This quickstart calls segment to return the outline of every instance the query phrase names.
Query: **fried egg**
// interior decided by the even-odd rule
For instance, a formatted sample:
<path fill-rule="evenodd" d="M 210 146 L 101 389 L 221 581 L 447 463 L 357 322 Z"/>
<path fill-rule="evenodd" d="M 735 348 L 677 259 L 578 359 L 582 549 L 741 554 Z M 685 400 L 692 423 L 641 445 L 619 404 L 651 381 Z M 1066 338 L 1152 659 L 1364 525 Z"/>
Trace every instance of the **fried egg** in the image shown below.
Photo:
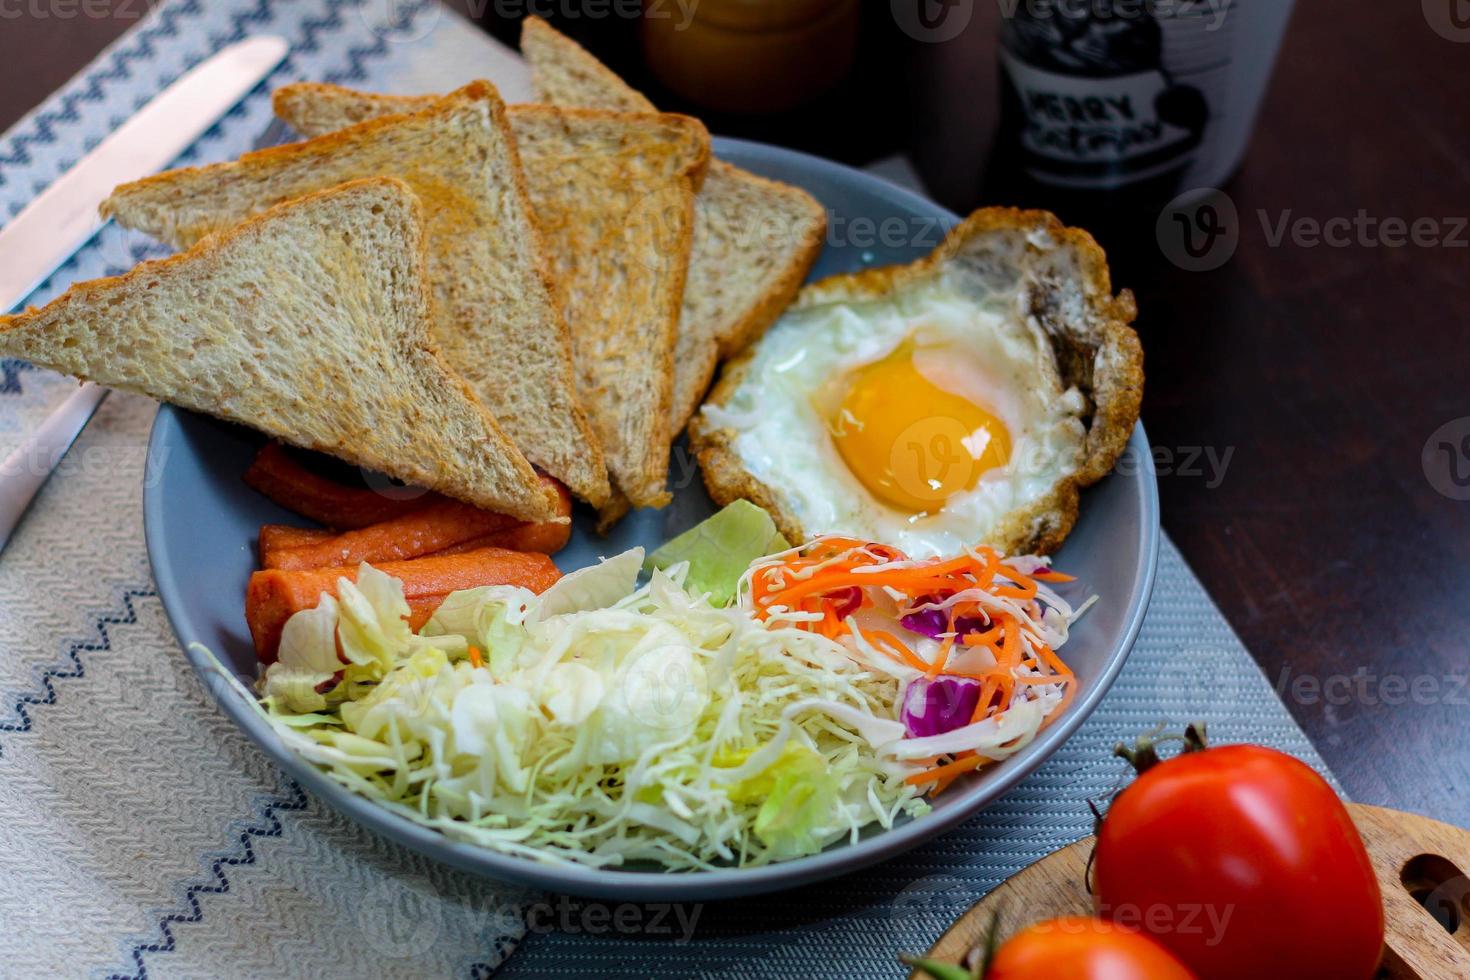
<path fill-rule="evenodd" d="M 824 303 L 791 311 L 770 330 L 741 369 L 740 380 L 728 397 L 705 407 L 705 422 L 727 432 L 727 446 L 751 478 L 763 485 L 806 536 L 838 532 L 890 543 L 917 557 L 949 553 L 1003 536 L 1009 516 L 1021 513 L 1078 470 L 1086 436 L 1087 399 L 1062 381 L 1051 343 L 1040 326 L 1015 308 L 1015 296 L 976 297 L 937 277 L 897 294 Z"/>

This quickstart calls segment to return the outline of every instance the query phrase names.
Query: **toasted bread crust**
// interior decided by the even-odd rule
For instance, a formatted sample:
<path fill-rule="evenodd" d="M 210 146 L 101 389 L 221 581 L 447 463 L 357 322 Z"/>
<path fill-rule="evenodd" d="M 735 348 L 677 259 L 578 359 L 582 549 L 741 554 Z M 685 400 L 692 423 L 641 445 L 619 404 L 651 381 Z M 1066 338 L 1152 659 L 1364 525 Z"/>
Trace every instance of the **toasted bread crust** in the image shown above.
<path fill-rule="evenodd" d="M 522 53 L 532 65 L 533 81 L 538 99 L 543 102 L 560 105 L 574 105 L 631 112 L 654 113 L 658 111 L 652 102 L 625 82 L 592 54 L 538 16 L 532 15 L 522 20 L 521 45 Z M 556 84 L 549 84 L 544 68 L 554 62 L 583 98 L 576 98 Z M 585 97 L 595 90 L 598 94 L 594 100 Z"/>
<path fill-rule="evenodd" d="M 272 107 L 275 115 L 307 138 L 322 136 L 346 127 L 386 116 L 413 113 L 430 107 L 444 96 L 435 94 L 399 95 L 360 92 L 330 83 L 300 82 L 283 86 L 272 93 Z"/>
<path fill-rule="evenodd" d="M 780 199 L 792 226 L 792 244 L 765 292 L 756 303 L 719 331 L 720 357 L 728 359 L 740 353 L 760 338 L 764 333 L 794 301 L 823 247 L 827 224 L 827 210 L 812 196 L 800 188 L 751 173 L 717 159 L 712 165 L 751 186 L 758 187 L 774 199 Z"/>
<path fill-rule="evenodd" d="M 1017 270 L 1026 276 L 1031 311 L 1051 341 L 1063 383 L 1077 387 L 1087 398 L 1092 412 L 1077 470 L 1024 510 L 1011 514 L 984 542 L 1008 553 L 1050 553 L 1060 547 L 1076 522 L 1081 489 L 1098 481 L 1110 471 L 1125 448 L 1138 417 L 1144 384 L 1142 348 L 1130 324 L 1136 315 L 1135 300 L 1126 289 L 1114 297 L 1105 254 L 1088 232 L 1064 226 L 1048 212 L 989 207 L 976 212 L 950 232 L 933 253 L 909 265 L 882 267 L 824 279 L 803 289 L 793 308 L 801 309 L 841 300 L 875 299 L 939 273 L 947 263 L 965 262 L 980 266 L 1007 260 L 1006 250 L 1014 252 Z M 711 495 L 721 506 L 742 497 L 767 509 L 788 540 L 806 540 L 811 532 L 840 529 L 805 529 L 783 504 L 780 495 L 748 474 L 733 446 L 735 431 L 715 426 L 701 413 L 690 423 L 691 440 Z M 726 406 L 745 379 L 755 348 L 728 364 L 706 405 Z"/>
<path fill-rule="evenodd" d="M 554 519 L 558 496 L 541 481 L 461 378 L 446 366 L 429 332 L 422 209 L 410 188 L 395 177 L 364 178 L 285 202 L 214 235 L 206 236 L 188 251 L 142 263 L 122 275 L 79 283 L 44 307 L 0 318 L 0 349 L 85 379 L 166 400 L 239 423 L 250 425 L 302 448 L 324 452 L 487 508 L 530 520 Z M 377 389 L 393 408 L 392 417 L 403 421 L 400 437 L 418 434 L 428 441 L 446 436 L 419 419 L 452 420 L 478 443 L 469 456 L 479 455 L 494 468 L 477 474 L 444 466 L 445 460 L 392 451 L 386 443 L 363 441 L 360 418 L 346 418 L 339 407 L 331 408 L 326 397 L 337 380 L 318 364 L 309 378 L 310 390 L 294 390 L 298 405 L 282 406 L 279 396 L 265 397 L 210 377 L 212 395 L 205 395 L 185 369 L 165 358 L 128 357 L 113 373 L 113 352 L 105 341 L 72 333 L 58 346 L 57 334 L 72 322 L 85 322 L 90 335 L 98 312 L 89 308 L 98 304 L 115 320 L 156 287 L 201 277 L 207 282 L 239 248 L 277 235 L 277 222 L 347 203 L 402 209 L 410 217 L 411 237 L 402 257 L 410 272 L 397 284 L 407 298 L 402 311 L 412 317 L 404 321 L 391 349 L 395 365 L 421 383 L 411 388 Z M 220 348 L 239 343 L 233 331 L 194 338 L 195 343 Z M 163 333 L 156 320 L 144 319 L 148 328 Z M 108 367 L 88 370 L 89 359 Z M 430 414 L 427 402 L 445 402 Z M 307 389 L 301 378 L 291 379 L 298 389 Z M 153 338 L 135 337 L 141 347 Z"/>
<path fill-rule="evenodd" d="M 504 104 L 491 83 L 475 81 L 442 98 L 364 97 L 332 85 L 301 84 L 278 90 L 272 99 L 294 125 L 296 112 L 314 114 L 303 127 L 312 131 L 332 114 L 319 110 L 330 98 L 338 122 L 351 122 L 300 142 L 249 152 L 237 162 L 179 169 L 121 186 L 101 207 L 104 215 L 187 246 L 211 228 L 201 224 L 190 199 L 229 202 L 227 187 L 342 165 L 371 173 L 371 164 L 398 165 L 418 194 L 453 194 L 456 208 L 440 208 L 427 237 L 438 261 L 432 261 L 430 278 L 466 300 L 463 303 L 437 303 L 437 332 L 449 358 L 535 463 L 596 507 L 606 502 L 610 491 L 603 451 L 584 409 L 574 395 L 571 334 L 555 295 L 546 247 L 530 208 L 527 187 Z M 453 183 L 478 166 L 404 161 L 377 146 L 402 147 L 412 135 L 472 119 L 484 126 L 473 132 L 495 167 L 493 188 L 462 198 Z M 480 226 L 442 214 L 470 215 L 507 237 L 497 243 L 465 248 L 464 233 Z M 301 190 L 300 176 L 290 178 L 276 196 Z M 219 211 L 219 223 L 231 222 L 237 215 L 231 206 Z M 493 284 L 486 269 L 507 269 Z M 513 369 L 530 358 L 532 370 Z M 505 302 L 491 300 L 504 291 Z"/>
<path fill-rule="evenodd" d="M 680 317 L 671 426 L 676 434 L 686 426 L 708 389 L 721 359 L 732 357 L 757 339 L 792 301 L 820 251 L 826 224 L 826 210 L 803 189 L 762 177 L 718 160 L 711 163 L 710 176 L 696 203 L 695 231 L 688 284 Z M 536 16 L 524 19 L 520 46 L 532 69 L 532 78 L 539 100 L 558 105 L 577 105 L 651 113 L 657 111 L 653 103 L 601 63 L 595 56 Z M 761 242 L 738 240 L 751 234 L 750 222 L 777 222 L 783 240 L 764 249 Z M 727 232 L 735 230 L 734 243 Z"/>
<path fill-rule="evenodd" d="M 588 209 L 583 187 L 572 200 L 551 178 L 531 183 L 538 220 L 558 256 L 562 300 L 572 330 L 583 394 L 605 447 L 615 488 L 638 506 L 663 507 L 672 499 L 665 486 L 673 433 L 669 425 L 680 305 L 685 289 L 694 220 L 694 197 L 709 165 L 709 134 L 695 118 L 673 114 L 630 114 L 606 110 L 518 104 L 508 111 L 524 157 L 534 159 L 539 151 L 536 137 L 561 130 L 590 131 L 602 125 L 626 130 L 621 143 L 603 154 L 607 162 L 618 164 L 619 178 L 603 175 L 608 191 L 597 209 Z M 629 261 L 646 264 L 639 276 L 618 273 L 606 250 L 614 243 Z M 646 181 L 635 190 L 629 180 L 635 160 Z M 637 133 L 648 145 L 639 153 L 626 134 Z M 613 221 L 618 227 L 601 227 L 598 222 Z M 627 309 L 613 300 L 633 303 Z"/>
<path fill-rule="evenodd" d="M 675 434 L 683 430 L 698 409 L 713 380 L 720 361 L 736 355 L 758 339 L 792 302 L 822 247 L 826 224 L 826 210 L 803 190 L 753 174 L 717 159 L 711 161 L 707 182 L 696 202 L 695 232 L 689 270 L 690 280 L 681 309 L 671 426 Z M 775 266 L 762 278 L 760 291 L 745 290 L 724 308 L 720 308 L 719 278 L 738 279 L 738 272 L 725 267 L 720 246 L 707 226 L 728 221 L 742 212 L 738 198 L 760 197 L 781 216 L 781 244 L 765 253 Z M 714 279 L 715 294 L 704 293 Z"/>
<path fill-rule="evenodd" d="M 669 423 L 673 410 L 674 346 L 693 238 L 694 199 L 709 166 L 708 133 L 697 120 L 675 114 L 628 113 L 604 109 L 521 104 L 506 110 L 524 162 L 528 158 L 527 129 L 535 126 L 617 124 L 644 135 L 658 131 L 667 151 L 680 159 L 672 186 L 650 189 L 649 200 L 666 193 L 677 199 L 668 202 L 673 220 L 656 222 L 661 262 L 657 301 L 641 340 L 643 357 L 656 356 L 662 376 L 656 381 L 639 381 L 637 397 L 649 404 L 635 423 L 625 416 L 609 420 L 609 409 L 597 401 L 619 386 L 587 375 L 608 373 L 594 350 L 590 356 L 586 348 L 606 320 L 608 311 L 571 310 L 566 303 L 576 290 L 568 286 L 568 248 L 548 247 L 552 272 L 571 330 L 581 396 L 601 440 L 616 489 L 640 506 L 665 506 L 671 498 L 665 488 L 668 452 L 675 431 Z M 273 102 L 278 116 L 304 132 L 318 133 L 346 122 L 433 105 L 436 96 L 389 96 L 357 92 L 335 86 L 304 84 L 278 89 Z M 566 202 L 555 202 L 556 168 L 544 168 L 527 181 L 538 223 L 548 244 L 576 237 L 590 211 L 583 206 L 583 220 L 574 221 Z M 609 514 L 617 508 L 614 496 L 596 503 Z"/>

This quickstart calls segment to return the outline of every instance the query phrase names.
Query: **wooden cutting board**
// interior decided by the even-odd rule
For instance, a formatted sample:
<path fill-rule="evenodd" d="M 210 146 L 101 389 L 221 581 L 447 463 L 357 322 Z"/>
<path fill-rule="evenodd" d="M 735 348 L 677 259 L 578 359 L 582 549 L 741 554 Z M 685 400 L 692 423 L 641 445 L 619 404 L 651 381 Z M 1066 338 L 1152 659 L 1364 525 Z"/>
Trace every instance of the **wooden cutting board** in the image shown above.
<path fill-rule="evenodd" d="M 1470 832 L 1409 813 L 1358 804 L 1348 804 L 1376 869 L 1385 902 L 1387 937 L 1381 977 L 1396 980 L 1465 980 L 1470 977 Z M 1090 914 L 1093 905 L 1084 885 L 1085 868 L 1095 840 L 1089 837 L 1054 853 L 1009 878 L 958 919 L 927 954 L 939 961 L 960 962 L 968 950 L 982 942 L 995 914 L 999 910 L 1001 937 L 1009 936 L 1026 924 L 1065 915 Z M 1435 907 L 1444 925 L 1425 906 Z"/>

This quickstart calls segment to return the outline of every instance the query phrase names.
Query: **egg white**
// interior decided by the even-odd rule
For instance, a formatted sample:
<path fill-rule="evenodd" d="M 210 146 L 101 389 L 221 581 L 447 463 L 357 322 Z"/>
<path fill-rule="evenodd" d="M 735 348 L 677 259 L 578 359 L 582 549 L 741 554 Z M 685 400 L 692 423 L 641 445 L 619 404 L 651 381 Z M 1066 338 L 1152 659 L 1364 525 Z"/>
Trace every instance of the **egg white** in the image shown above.
<path fill-rule="evenodd" d="M 739 386 L 723 406 L 705 406 L 710 423 L 735 431 L 731 446 L 749 474 L 769 488 L 808 534 L 843 533 L 891 544 L 916 557 L 947 554 L 984 542 L 1008 515 L 1040 499 L 1078 467 L 1085 439 L 1083 395 L 1061 382 L 1052 348 L 1041 328 L 1012 294 L 976 296 L 959 291 L 942 278 L 875 300 L 837 302 L 790 311 L 760 340 Z M 974 488 L 952 495 L 937 512 L 912 516 L 874 497 L 849 469 L 831 439 L 825 407 L 857 369 L 885 358 L 907 341 L 913 343 L 924 360 L 917 361 L 927 378 L 991 411 L 1005 423 L 1013 441 L 1009 463 L 984 474 Z M 940 381 L 924 365 L 952 367 Z"/>

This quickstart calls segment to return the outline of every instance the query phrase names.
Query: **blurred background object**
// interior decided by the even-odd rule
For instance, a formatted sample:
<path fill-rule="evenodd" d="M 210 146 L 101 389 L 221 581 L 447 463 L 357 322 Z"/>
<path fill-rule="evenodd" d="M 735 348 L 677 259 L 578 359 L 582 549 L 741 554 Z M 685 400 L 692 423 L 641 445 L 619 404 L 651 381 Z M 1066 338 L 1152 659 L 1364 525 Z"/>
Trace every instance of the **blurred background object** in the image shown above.
<path fill-rule="evenodd" d="M 986 173 L 986 187 L 1077 211 L 1160 206 L 1187 190 L 1217 187 L 1233 175 L 1244 153 L 1292 7 L 1291 0 L 1263 4 L 1139 3 L 1134 0 L 1093 0 L 1086 4 L 1024 4 L 1003 22 L 999 35 L 1001 121 L 995 149 Z"/>
<path fill-rule="evenodd" d="M 644 57 L 651 71 L 671 91 L 706 109 L 722 112 L 772 114 L 807 105 L 845 80 L 853 70 L 857 52 L 860 12 L 858 0 L 703 0 L 689 10 L 685 21 L 672 10 L 646 11 L 641 24 Z"/>
<path fill-rule="evenodd" d="M 642 16 L 626 16 L 640 5 L 634 0 L 491 3 L 479 18 L 482 27 L 510 46 L 517 46 L 522 14 L 537 14 L 577 41 L 664 111 L 689 113 L 702 119 L 713 134 L 777 143 L 860 166 L 904 150 L 908 140 L 909 89 L 905 64 L 908 40 L 884 5 L 848 0 L 642 0 Z"/>

